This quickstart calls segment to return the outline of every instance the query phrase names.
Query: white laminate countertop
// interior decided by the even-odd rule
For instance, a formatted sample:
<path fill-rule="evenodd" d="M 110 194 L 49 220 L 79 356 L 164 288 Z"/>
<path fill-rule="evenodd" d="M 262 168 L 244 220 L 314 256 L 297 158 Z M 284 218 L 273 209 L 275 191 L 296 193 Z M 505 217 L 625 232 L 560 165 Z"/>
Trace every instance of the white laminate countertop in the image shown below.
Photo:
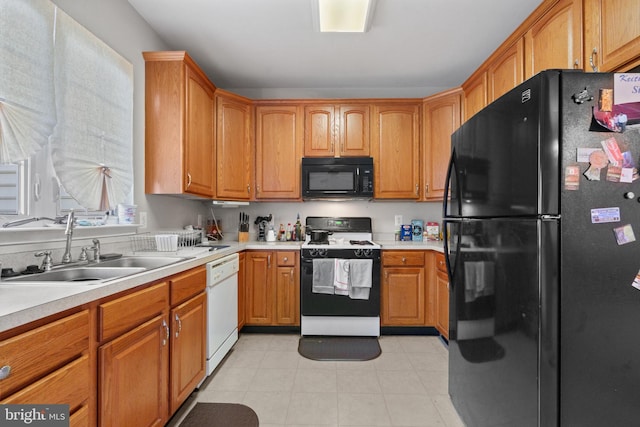
<path fill-rule="evenodd" d="M 164 278 L 201 265 L 227 255 L 245 250 L 299 250 L 303 242 L 219 242 L 230 247 L 210 252 L 208 248 L 189 248 L 180 250 L 176 253 L 158 252 L 158 255 L 170 255 L 190 258 L 178 263 L 109 281 L 92 285 L 70 283 L 45 285 L 8 283 L 0 281 L 0 332 L 5 331 L 60 312 L 124 291 L 134 288 L 143 284 Z M 405 250 L 433 250 L 442 252 L 442 242 L 414 242 L 378 241 L 382 249 Z"/>

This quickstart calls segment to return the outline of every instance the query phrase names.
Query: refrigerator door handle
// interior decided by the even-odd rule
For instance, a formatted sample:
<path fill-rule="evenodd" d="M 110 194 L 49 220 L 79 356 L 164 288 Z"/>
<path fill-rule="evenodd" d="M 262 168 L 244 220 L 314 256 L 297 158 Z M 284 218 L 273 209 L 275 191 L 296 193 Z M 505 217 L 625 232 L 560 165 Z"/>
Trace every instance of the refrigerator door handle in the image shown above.
<path fill-rule="evenodd" d="M 448 242 L 449 240 L 448 229 L 447 224 L 452 223 L 456 223 L 462 225 L 461 221 L 443 220 L 443 247 L 444 253 L 447 272 L 448 273 L 450 286 L 454 285 L 453 284 L 454 269 L 455 269 L 457 262 L 452 264 L 450 260 L 450 254 Z M 457 240 L 455 243 L 455 251 L 458 255 L 460 251 L 461 237 L 461 233 L 457 233 Z"/>
<path fill-rule="evenodd" d="M 450 188 L 451 174 L 456 171 L 455 164 L 455 160 L 456 154 L 455 147 L 451 153 L 451 154 L 447 170 L 443 198 L 443 217 L 449 216 L 448 212 L 449 204 L 449 196 Z M 460 198 L 457 199 L 460 200 Z M 460 214 L 460 212 L 457 213 Z"/>

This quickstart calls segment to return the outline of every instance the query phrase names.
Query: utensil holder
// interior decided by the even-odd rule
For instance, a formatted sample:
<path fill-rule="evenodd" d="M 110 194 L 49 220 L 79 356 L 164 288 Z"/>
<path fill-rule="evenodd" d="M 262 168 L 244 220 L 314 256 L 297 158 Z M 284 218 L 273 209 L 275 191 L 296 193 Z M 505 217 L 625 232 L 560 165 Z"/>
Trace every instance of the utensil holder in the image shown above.
<path fill-rule="evenodd" d="M 241 242 L 247 242 L 249 239 L 249 232 L 238 232 L 238 241 Z"/>

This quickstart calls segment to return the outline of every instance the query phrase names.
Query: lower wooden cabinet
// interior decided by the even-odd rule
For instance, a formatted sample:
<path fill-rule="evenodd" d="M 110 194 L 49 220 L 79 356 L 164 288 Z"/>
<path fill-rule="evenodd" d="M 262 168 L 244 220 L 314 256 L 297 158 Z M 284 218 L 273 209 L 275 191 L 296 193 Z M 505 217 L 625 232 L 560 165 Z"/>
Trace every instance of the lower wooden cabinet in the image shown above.
<path fill-rule="evenodd" d="M 95 417 L 95 378 L 92 372 L 89 352 L 90 332 L 90 317 L 88 309 L 22 332 L 0 341 L 0 366 L 10 368 L 10 374 L 0 381 L 0 404 L 69 404 L 69 409 L 72 420 L 78 420 L 70 425 L 90 425 L 91 419 Z"/>
<path fill-rule="evenodd" d="M 425 251 L 406 250 L 408 251 L 382 251 L 381 311 L 381 326 L 426 326 L 426 298 L 425 267 Z"/>
<path fill-rule="evenodd" d="M 300 326 L 299 304 L 300 306 L 299 251 L 248 251 L 246 255 L 245 276 L 245 289 L 246 293 L 245 318 L 246 325 L 282 326 Z"/>
<path fill-rule="evenodd" d="M 100 427 L 139 426 L 163 426 L 205 376 L 206 364 L 206 269 L 202 266 L 170 277 L 165 281 L 99 305 L 99 336 L 104 338 L 98 350 L 99 382 L 99 423 Z"/>
<path fill-rule="evenodd" d="M 435 318 L 436 328 L 444 338 L 448 339 L 449 331 L 449 281 L 445 261 L 444 254 L 437 252 L 434 258 L 435 262 L 435 280 L 434 284 L 435 292 Z"/>
<path fill-rule="evenodd" d="M 166 314 L 161 314 L 99 348 L 100 415 L 98 424 L 102 427 L 116 427 L 128 425 L 144 427 L 164 425 L 168 419 L 169 339 L 169 328 Z"/>
<path fill-rule="evenodd" d="M 244 325 L 246 317 L 245 312 L 245 298 L 246 294 L 245 277 L 245 267 L 246 263 L 245 260 L 246 256 L 244 252 L 239 254 L 238 288 L 238 331 L 240 331 Z"/>

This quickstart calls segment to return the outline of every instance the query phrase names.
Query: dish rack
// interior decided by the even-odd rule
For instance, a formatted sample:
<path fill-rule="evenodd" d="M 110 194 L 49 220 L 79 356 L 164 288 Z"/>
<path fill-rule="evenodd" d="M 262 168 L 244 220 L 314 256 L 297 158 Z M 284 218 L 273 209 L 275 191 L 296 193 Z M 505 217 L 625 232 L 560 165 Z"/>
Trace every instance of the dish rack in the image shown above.
<path fill-rule="evenodd" d="M 169 231 L 154 233 L 141 233 L 130 237 L 133 252 L 174 252 L 184 248 L 191 247 L 201 243 L 201 230 L 180 230 L 178 231 Z"/>

